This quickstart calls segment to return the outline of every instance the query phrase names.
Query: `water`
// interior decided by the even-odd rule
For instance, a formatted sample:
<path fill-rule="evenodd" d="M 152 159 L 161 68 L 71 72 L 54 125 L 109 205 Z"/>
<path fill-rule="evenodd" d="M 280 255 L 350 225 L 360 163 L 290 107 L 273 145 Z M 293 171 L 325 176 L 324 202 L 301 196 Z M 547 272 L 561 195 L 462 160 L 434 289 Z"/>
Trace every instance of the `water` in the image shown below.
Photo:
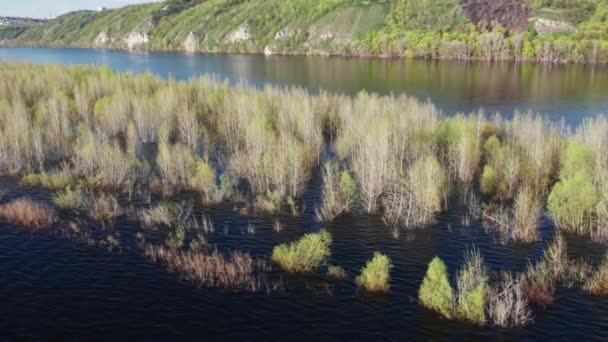
<path fill-rule="evenodd" d="M 516 110 L 529 110 L 545 114 L 555 121 L 564 118 L 567 123 L 575 124 L 585 117 L 602 112 L 608 113 L 608 66 L 495 63 L 474 63 L 397 59 L 371 59 L 288 56 L 215 55 L 120 51 L 83 49 L 0 48 L 0 61 L 27 61 L 36 63 L 85 64 L 105 64 L 119 71 L 152 72 L 162 77 L 172 76 L 177 79 L 185 80 L 205 74 L 216 74 L 219 78 L 237 82 L 244 81 L 255 86 L 262 86 L 267 83 L 279 85 L 294 85 L 317 91 L 321 89 L 337 93 L 354 94 L 362 90 L 384 94 L 403 92 L 434 103 L 447 114 L 476 111 L 481 108 L 489 113 L 500 112 L 508 116 Z"/>
<path fill-rule="evenodd" d="M 402 233 L 397 239 L 378 217 L 359 215 L 344 216 L 325 226 L 333 235 L 331 263 L 345 268 L 349 276 L 343 280 L 329 279 L 322 274 L 296 276 L 285 274 L 275 268 L 270 275 L 274 279 L 283 278 L 284 290 L 270 293 L 237 293 L 220 289 L 202 288 L 144 257 L 137 238 L 138 232 L 154 243 L 162 243 L 168 232 L 143 228 L 132 216 L 122 217 L 111 227 L 90 226 L 90 234 L 68 232 L 67 223 L 76 219 L 70 214 L 62 213 L 60 223 L 48 229 L 34 231 L 0 222 L 0 340 L 341 340 L 602 340 L 608 340 L 608 298 L 589 295 L 577 289 L 558 288 L 554 303 L 544 309 L 534 309 L 535 321 L 527 328 L 501 329 L 445 320 L 417 304 L 417 292 L 431 258 L 438 256 L 445 260 L 452 276 L 462 262 L 464 250 L 472 246 L 478 247 L 492 271 L 523 271 L 530 261 L 538 260 L 555 233 L 551 220 L 543 219 L 541 227 L 542 240 L 531 245 L 501 244 L 476 221 L 469 226 L 462 226 L 459 202 L 451 200 L 448 211 L 440 216 L 437 224 L 415 233 Z M 259 86 L 266 82 L 304 86 L 314 91 L 320 89 L 352 94 L 361 89 L 385 93 L 402 91 L 434 101 L 448 113 L 458 110 L 468 111 L 480 106 L 490 110 L 511 111 L 515 108 L 533 108 L 573 122 L 607 107 L 608 72 L 601 67 L 520 65 L 508 64 L 490 65 L 419 61 L 332 59 L 308 57 L 214 56 L 84 50 L 27 49 L 1 48 L 0 59 L 52 63 L 104 63 L 120 71 L 152 72 L 185 80 L 210 71 L 235 82 L 242 79 Z M 236 215 L 231 205 L 195 209 L 208 213 L 216 228 L 207 240 L 221 252 L 237 249 L 267 258 L 276 244 L 293 240 L 322 227 L 315 219 L 314 210 L 320 200 L 320 180 L 317 173 L 303 199 L 303 212 L 300 216 L 278 215 L 284 230 L 277 232 L 272 228 L 276 217 Z M 375 250 L 388 254 L 393 262 L 391 290 L 387 295 L 370 295 L 358 290 L 353 280 Z M 582 237 L 568 236 L 570 256 L 598 263 L 607 249 Z M 0 188 L 8 190 L 0 204 L 24 196 L 50 203 L 50 193 L 21 186 L 15 178 L 0 177 Z M 111 234 L 121 245 L 110 250 L 102 241 Z"/>

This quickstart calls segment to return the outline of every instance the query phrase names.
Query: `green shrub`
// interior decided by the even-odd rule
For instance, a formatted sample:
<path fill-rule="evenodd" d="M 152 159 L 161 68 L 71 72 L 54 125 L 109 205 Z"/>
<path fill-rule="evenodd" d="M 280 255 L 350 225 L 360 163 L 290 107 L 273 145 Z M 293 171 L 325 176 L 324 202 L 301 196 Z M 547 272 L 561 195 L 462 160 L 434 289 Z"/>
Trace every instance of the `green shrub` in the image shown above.
<path fill-rule="evenodd" d="M 592 221 L 594 213 L 599 202 L 599 196 L 590 175 L 582 171 L 570 177 L 560 180 L 553 188 L 548 199 L 548 209 L 552 217 L 558 226 L 576 232 L 583 233 L 587 231 Z"/>
<path fill-rule="evenodd" d="M 465 263 L 458 273 L 457 281 L 458 287 L 457 314 L 463 319 L 482 325 L 486 322 L 485 311 L 486 299 L 488 288 L 488 277 L 484 262 L 478 250 L 475 249 L 467 253 Z"/>
<path fill-rule="evenodd" d="M 486 165 L 483 170 L 481 177 L 480 184 L 482 194 L 489 195 L 494 194 L 497 186 L 497 178 L 495 170 L 490 166 Z"/>
<path fill-rule="evenodd" d="M 343 279 L 347 277 L 347 272 L 341 267 L 340 266 L 330 265 L 328 268 L 327 272 L 327 276 L 333 278 L 339 279 Z"/>
<path fill-rule="evenodd" d="M 339 187 L 340 185 L 340 190 L 345 197 L 347 201 L 353 201 L 357 194 L 357 186 L 355 181 L 348 171 L 342 171 L 340 175 L 340 180 Z"/>
<path fill-rule="evenodd" d="M 389 257 L 379 252 L 375 252 L 373 258 L 362 268 L 361 273 L 356 279 L 357 284 L 362 287 L 371 292 L 387 292 L 390 287 L 389 283 L 390 281 L 390 269 L 392 266 L 391 261 Z"/>
<path fill-rule="evenodd" d="M 180 229 L 176 231 L 171 233 L 170 233 L 165 241 L 165 243 L 169 248 L 174 249 L 178 249 L 183 247 L 185 238 L 185 232 Z"/>
<path fill-rule="evenodd" d="M 192 188 L 199 191 L 208 192 L 213 191 L 216 187 L 216 174 L 214 169 L 209 164 L 209 163 L 203 160 L 199 160 L 196 164 L 196 169 L 194 173 L 190 179 L 190 184 Z"/>
<path fill-rule="evenodd" d="M 291 243 L 278 245 L 273 250 L 272 257 L 272 261 L 280 265 L 285 270 L 289 272 L 306 272 L 311 271 L 319 267 L 330 255 L 330 246 L 332 241 L 331 234 L 322 229 L 319 233 L 310 233 L 305 235 L 299 240 Z"/>
<path fill-rule="evenodd" d="M 42 173 L 31 173 L 26 175 L 21 179 L 21 183 L 28 186 L 35 187 L 40 187 L 51 190 L 64 189 L 75 182 L 72 176 L 64 172 L 48 173 Z"/>
<path fill-rule="evenodd" d="M 79 188 L 75 189 L 68 187 L 66 190 L 55 194 L 52 198 L 53 203 L 58 207 L 64 209 L 80 209 L 86 207 L 88 202 L 88 198 L 83 190 Z"/>
<path fill-rule="evenodd" d="M 430 309 L 438 312 L 448 318 L 452 317 L 454 297 L 453 289 L 450 285 L 448 278 L 447 268 L 444 262 L 440 258 L 436 257 L 430 262 L 427 272 L 419 290 L 419 299 L 422 305 Z"/>
<path fill-rule="evenodd" d="M 567 146 L 560 173 L 560 179 L 563 179 L 575 176 L 578 173 L 582 172 L 590 176 L 593 172 L 594 160 L 592 151 L 586 146 L 578 142 L 570 141 Z"/>

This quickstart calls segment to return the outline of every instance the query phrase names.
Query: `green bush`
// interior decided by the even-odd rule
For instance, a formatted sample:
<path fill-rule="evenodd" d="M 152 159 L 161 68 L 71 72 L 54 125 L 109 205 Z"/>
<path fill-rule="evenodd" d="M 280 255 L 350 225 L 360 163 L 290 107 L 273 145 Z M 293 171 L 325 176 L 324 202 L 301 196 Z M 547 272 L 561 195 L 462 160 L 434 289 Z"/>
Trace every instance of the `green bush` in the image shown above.
<path fill-rule="evenodd" d="M 174 249 L 178 249 L 183 247 L 185 238 L 185 233 L 183 230 L 179 229 L 174 232 L 169 234 L 166 239 L 165 243 L 169 248 Z"/>
<path fill-rule="evenodd" d="M 305 235 L 299 240 L 291 243 L 278 245 L 273 250 L 272 257 L 272 261 L 278 264 L 285 270 L 289 272 L 308 272 L 317 268 L 331 255 L 330 248 L 332 241 L 331 233 L 322 230 L 318 233 L 310 233 Z"/>
<path fill-rule="evenodd" d="M 594 213 L 599 202 L 599 196 L 597 191 L 593 184 L 591 176 L 581 171 L 570 177 L 560 180 L 553 188 L 548 199 L 548 209 L 552 217 L 558 226 L 575 232 L 584 233 L 589 227 L 592 222 Z"/>
<path fill-rule="evenodd" d="M 65 209 L 78 209 L 85 208 L 89 202 L 86 194 L 83 190 L 79 188 L 75 189 L 68 188 L 64 191 L 62 191 L 53 195 L 52 200 L 55 205 L 60 208 Z"/>
<path fill-rule="evenodd" d="M 474 249 L 466 254 L 466 258 L 465 263 L 459 271 L 457 279 L 458 287 L 457 314 L 463 319 L 482 325 L 486 322 L 485 311 L 486 299 L 488 288 L 488 277 L 484 262 L 478 250 Z"/>
<path fill-rule="evenodd" d="M 497 186 L 497 178 L 495 170 L 490 166 L 486 165 L 483 170 L 481 177 L 480 184 L 482 194 L 489 195 L 494 194 Z"/>
<path fill-rule="evenodd" d="M 196 169 L 190 180 L 190 184 L 193 189 L 200 191 L 206 192 L 213 191 L 216 187 L 216 175 L 215 171 L 212 166 L 209 165 L 209 163 L 203 160 L 199 160 L 196 164 Z"/>
<path fill-rule="evenodd" d="M 593 154 L 588 147 L 580 143 L 574 141 L 570 141 L 567 146 L 562 162 L 562 167 L 560 171 L 560 180 L 556 183 L 551 192 L 548 199 L 548 210 L 558 226 L 576 232 L 583 233 L 587 231 L 593 221 L 593 217 L 600 201 L 600 196 L 593 182 L 594 167 Z"/>
<path fill-rule="evenodd" d="M 74 180 L 72 176 L 66 173 L 61 172 L 51 173 L 43 173 L 38 174 L 32 173 L 26 175 L 21 179 L 21 183 L 33 187 L 41 187 L 46 189 L 53 190 L 63 189 L 70 185 L 74 184 Z"/>
<path fill-rule="evenodd" d="M 419 290 L 419 299 L 422 305 L 430 309 L 438 312 L 448 318 L 452 317 L 454 298 L 453 290 L 449 283 L 447 269 L 445 263 L 440 258 L 436 257 L 430 262 L 427 272 Z"/>
<path fill-rule="evenodd" d="M 357 186 L 355 181 L 348 171 L 342 171 L 340 175 L 340 190 L 345 197 L 347 201 L 354 201 L 357 194 Z"/>
<path fill-rule="evenodd" d="M 594 165 L 593 152 L 586 146 L 577 142 L 572 141 L 568 143 L 562 163 L 562 167 L 560 171 L 560 179 L 564 179 L 570 177 L 572 177 L 581 172 L 590 175 L 593 173 Z"/>
<path fill-rule="evenodd" d="M 391 261 L 389 257 L 379 252 L 375 252 L 373 258 L 362 268 L 361 273 L 356 279 L 357 284 L 362 287 L 371 292 L 387 292 L 390 287 L 389 283 L 390 281 L 390 269 L 392 266 Z"/>

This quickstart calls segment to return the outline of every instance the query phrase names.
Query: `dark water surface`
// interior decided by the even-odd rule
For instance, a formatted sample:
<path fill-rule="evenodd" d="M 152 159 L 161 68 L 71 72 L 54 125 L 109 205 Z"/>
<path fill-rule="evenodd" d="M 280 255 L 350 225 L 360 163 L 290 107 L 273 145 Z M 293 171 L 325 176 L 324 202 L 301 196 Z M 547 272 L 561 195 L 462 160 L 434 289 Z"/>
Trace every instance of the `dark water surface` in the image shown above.
<path fill-rule="evenodd" d="M 523 271 L 529 262 L 538 260 L 555 233 L 551 220 L 542 220 L 542 240 L 532 245 L 500 244 L 475 221 L 469 226 L 462 226 L 459 202 L 454 200 L 435 226 L 395 238 L 378 217 L 345 216 L 325 226 L 333 235 L 331 263 L 345 268 L 349 276 L 343 280 L 327 279 L 322 273 L 303 276 L 286 275 L 274 268 L 271 279 L 283 278 L 283 292 L 237 293 L 220 289 L 201 288 L 146 258 L 138 244 L 137 233 L 161 244 L 168 232 L 143 228 L 133 217 L 121 217 L 113 227 L 89 226 L 90 233 L 66 233 L 67 223 L 75 219 L 63 213 L 59 224 L 49 229 L 34 231 L 0 222 L 0 340 L 274 340 L 289 341 L 346 340 L 359 341 L 382 340 L 549 340 L 608 341 L 608 299 L 590 295 L 576 289 L 559 288 L 554 303 L 543 310 L 535 309 L 535 320 L 529 327 L 512 329 L 484 328 L 442 319 L 421 307 L 415 298 L 431 258 L 441 256 L 454 276 L 466 249 L 476 245 L 492 271 Z M 403 92 L 432 100 L 447 112 L 470 111 L 482 106 L 487 110 L 509 112 L 517 108 L 540 111 L 575 122 L 588 115 L 608 109 L 608 70 L 602 67 L 499 64 L 490 65 L 402 60 L 374 60 L 302 57 L 217 56 L 90 50 L 30 49 L 0 48 L 0 60 L 42 63 L 104 63 L 120 71 L 151 72 L 184 80 L 209 72 L 236 82 L 241 79 L 259 86 L 267 82 L 353 94 L 362 89 L 384 93 Z M 236 215 L 232 207 L 196 208 L 209 214 L 216 228 L 207 238 L 222 253 L 237 249 L 268 259 L 275 244 L 294 240 L 323 226 L 316 221 L 314 211 L 320 200 L 320 180 L 317 174 L 304 197 L 304 212 L 299 216 L 279 215 L 282 232 L 273 231 L 274 217 Z M 375 250 L 390 255 L 393 264 L 390 294 L 372 295 L 358 291 L 353 279 Z M 21 186 L 15 178 L 0 177 L 0 189 L 7 190 L 0 203 L 25 196 L 50 203 L 50 194 Z M 598 263 L 607 249 L 580 237 L 568 237 L 570 256 Z M 121 245 L 110 249 L 101 243 L 109 235 L 114 235 Z"/>
<path fill-rule="evenodd" d="M 118 51 L 86 49 L 0 48 L 0 61 L 71 64 L 105 64 L 119 71 L 152 72 L 163 77 L 170 75 L 177 79 L 186 80 L 205 74 L 215 74 L 221 79 L 228 79 L 233 82 L 244 81 L 259 87 L 267 83 L 281 85 L 295 85 L 315 91 L 322 89 L 333 92 L 353 94 L 363 90 L 385 94 L 404 92 L 424 100 L 429 99 L 447 114 L 476 111 L 481 108 L 490 113 L 499 112 L 508 115 L 517 110 L 543 113 L 555 120 L 563 118 L 569 123 L 576 124 L 581 118 L 602 112 L 608 112 L 608 67 L 604 66 L 513 63 L 468 63 L 449 61 L 434 61 L 403 59 L 370 59 L 291 56 L 229 55 L 216 55 Z"/>
<path fill-rule="evenodd" d="M 320 274 L 292 276 L 275 269 L 271 272 L 272 279 L 282 278 L 284 289 L 278 292 L 238 293 L 220 289 L 202 288 L 144 257 L 136 236 L 140 232 L 149 241 L 162 242 L 168 232 L 143 228 L 134 219 L 122 218 L 112 227 L 91 226 L 91 236 L 85 239 L 82 233 L 65 234 L 65 224 L 73 219 L 62 214 L 61 224 L 49 229 L 35 231 L 0 223 L 0 339 L 19 340 L 298 340 L 306 341 L 327 340 L 564 340 L 605 341 L 608 336 L 608 298 L 595 297 L 576 289 L 559 288 L 556 301 L 547 308 L 535 310 L 535 320 L 529 327 L 512 329 L 482 328 L 463 323 L 445 320 L 421 307 L 416 300 L 418 289 L 429 262 L 436 254 L 445 260 L 453 277 L 462 260 L 464 251 L 471 246 L 477 246 L 492 271 L 509 270 L 522 272 L 530 261 L 538 260 L 554 234 L 550 220 L 542 220 L 542 241 L 532 245 L 501 245 L 476 222 L 467 227 L 462 225 L 458 203 L 450 203 L 450 210 L 441 216 L 439 223 L 422 231 L 403 233 L 397 238 L 376 217 L 350 216 L 341 218 L 325 227 L 334 235 L 330 263 L 345 267 L 349 276 L 343 280 L 331 280 Z M 318 178 L 304 198 L 305 211 L 299 216 L 279 215 L 284 231 L 273 231 L 273 217 L 237 216 L 229 205 L 205 210 L 214 222 L 215 231 L 208 236 L 209 243 L 224 253 L 237 249 L 268 258 L 275 244 L 296 239 L 307 232 L 319 230 L 320 226 L 314 219 L 314 207 L 319 201 Z M 353 279 L 374 251 L 382 251 L 391 257 L 394 267 L 391 271 L 391 292 L 385 295 L 371 295 L 357 290 Z M 606 249 L 583 238 L 569 236 L 569 255 L 598 263 Z M 20 186 L 11 178 L 0 178 L 0 185 L 8 191 L 0 203 L 24 196 L 51 203 L 49 194 Z M 98 243 L 111 233 L 121 244 L 111 250 Z M 252 232 L 245 229 L 250 225 L 256 226 Z"/>

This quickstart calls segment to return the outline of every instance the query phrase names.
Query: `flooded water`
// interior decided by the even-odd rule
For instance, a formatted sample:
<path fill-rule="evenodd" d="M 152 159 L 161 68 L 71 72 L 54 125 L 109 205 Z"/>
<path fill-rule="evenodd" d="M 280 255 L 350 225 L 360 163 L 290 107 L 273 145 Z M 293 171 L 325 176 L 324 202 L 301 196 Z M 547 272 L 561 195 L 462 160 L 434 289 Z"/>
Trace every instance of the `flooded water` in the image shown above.
<path fill-rule="evenodd" d="M 605 340 L 608 336 L 608 299 L 587 294 L 577 289 L 559 288 L 555 302 L 545 309 L 536 309 L 534 321 L 528 328 L 498 329 L 445 320 L 417 304 L 417 292 L 429 262 L 436 255 L 445 260 L 452 276 L 462 262 L 464 251 L 473 246 L 478 248 L 492 271 L 509 270 L 522 272 L 530 261 L 538 260 L 553 235 L 552 223 L 545 219 L 541 225 L 542 240 L 532 245 L 501 244 L 476 221 L 469 226 L 462 225 L 458 202 L 451 201 L 449 211 L 443 214 L 436 225 L 414 233 L 403 233 L 396 239 L 379 218 L 364 216 L 345 216 L 325 226 L 333 236 L 331 263 L 345 268 L 349 275 L 343 280 L 328 279 L 324 274 L 288 275 L 275 268 L 270 275 L 273 280 L 282 279 L 283 289 L 275 292 L 240 293 L 226 290 L 200 287 L 146 258 L 138 244 L 138 235 L 161 244 L 168 231 L 144 228 L 134 219 L 125 216 L 110 227 L 90 226 L 90 235 L 83 232 L 66 234 L 65 224 L 74 219 L 63 213 L 59 224 L 52 228 L 34 231 L 0 223 L 0 330 L 8 340 L 110 340 L 142 339 L 165 340 L 377 340 L 567 340 Z M 253 255 L 268 258 L 275 244 L 295 240 L 305 233 L 321 228 L 314 218 L 314 209 L 320 199 L 317 178 L 304 198 L 304 210 L 301 216 L 278 215 L 283 231 L 277 232 L 273 228 L 276 217 L 236 215 L 231 206 L 196 209 L 206 212 L 214 223 L 215 231 L 207 236 L 210 244 L 224 254 L 235 249 L 249 252 Z M 357 289 L 354 279 L 374 251 L 381 251 L 391 257 L 393 263 L 390 293 L 381 295 L 370 295 Z M 570 256 L 598 263 L 606 249 L 583 238 L 570 236 L 568 241 Z M 14 178 L 1 178 L 0 185 L 8 191 L 1 202 L 24 196 L 51 203 L 49 194 L 20 186 Z M 111 248 L 101 243 L 108 234 L 119 240 L 119 245 Z"/>
<path fill-rule="evenodd" d="M 453 277 L 468 248 L 477 247 L 492 271 L 523 271 L 529 263 L 538 260 L 555 233 L 552 222 L 544 217 L 541 227 L 542 240 L 533 244 L 502 244 L 477 221 L 462 225 L 459 200 L 451 199 L 448 211 L 440 216 L 437 225 L 395 237 L 378 216 L 348 215 L 324 226 L 315 220 L 315 209 L 320 201 L 320 177 L 316 174 L 303 199 L 303 213 L 298 216 L 240 216 L 231 205 L 195 209 L 208 214 L 216 229 L 207 236 L 208 242 L 222 254 L 236 249 L 267 259 L 276 244 L 295 240 L 308 232 L 325 228 L 333 235 L 332 255 L 328 263 L 344 267 L 349 275 L 343 280 L 330 279 L 321 273 L 293 276 L 274 268 L 268 276 L 283 283 L 282 291 L 245 293 L 201 287 L 145 257 L 139 243 L 142 235 L 150 242 L 163 243 L 168 231 L 144 228 L 131 214 L 121 218 L 112 226 L 103 227 L 90 223 L 86 231 L 70 231 L 66 226 L 77 219 L 63 212 L 59 223 L 50 228 L 35 231 L 0 222 L 0 340 L 357 340 L 553 340 L 608 341 L 608 298 L 590 295 L 576 288 L 559 288 L 554 303 L 543 309 L 534 309 L 534 322 L 526 328 L 501 329 L 445 320 L 417 303 L 417 292 L 431 258 L 438 256 L 445 260 Z M 598 66 L 546 66 L 527 64 L 467 64 L 433 61 L 348 59 L 304 57 L 220 56 L 86 50 L 33 49 L 0 48 L 0 60 L 42 63 L 92 63 L 109 65 L 119 71 L 151 72 L 184 80 L 209 72 L 237 83 L 240 79 L 258 86 L 269 83 L 355 94 L 361 90 L 389 93 L 405 92 L 436 102 L 446 113 L 483 109 L 508 113 L 518 108 L 543 112 L 574 123 L 587 116 L 608 109 L 608 70 Z M 381 251 L 392 258 L 390 293 L 374 296 L 358 290 L 354 279 L 374 251 Z M 20 185 L 16 178 L 0 177 L 0 189 L 5 189 L 0 204 L 24 196 L 49 203 L 52 194 Z M 607 249 L 584 238 L 567 236 L 570 256 L 598 263 Z M 284 230 L 276 232 L 272 227 L 278 218 Z M 111 235 L 119 243 L 110 247 L 105 241 Z M 143 205 L 139 199 L 124 206 Z"/>
<path fill-rule="evenodd" d="M 161 76 L 185 80 L 205 74 L 213 74 L 233 82 L 243 81 L 256 86 L 270 84 L 299 86 L 314 91 L 323 90 L 340 93 L 353 94 L 363 90 L 385 94 L 403 92 L 434 103 L 447 114 L 476 111 L 482 109 L 489 113 L 500 112 L 508 116 L 516 110 L 544 113 L 556 121 L 563 118 L 569 123 L 575 124 L 582 118 L 602 112 L 608 113 L 608 67 L 604 66 L 509 63 L 471 63 L 401 59 L 374 59 L 292 56 L 216 55 L 118 51 L 86 49 L 0 48 L 0 61 L 12 61 L 40 63 L 83 64 L 107 65 L 119 71 L 151 72 Z"/>

